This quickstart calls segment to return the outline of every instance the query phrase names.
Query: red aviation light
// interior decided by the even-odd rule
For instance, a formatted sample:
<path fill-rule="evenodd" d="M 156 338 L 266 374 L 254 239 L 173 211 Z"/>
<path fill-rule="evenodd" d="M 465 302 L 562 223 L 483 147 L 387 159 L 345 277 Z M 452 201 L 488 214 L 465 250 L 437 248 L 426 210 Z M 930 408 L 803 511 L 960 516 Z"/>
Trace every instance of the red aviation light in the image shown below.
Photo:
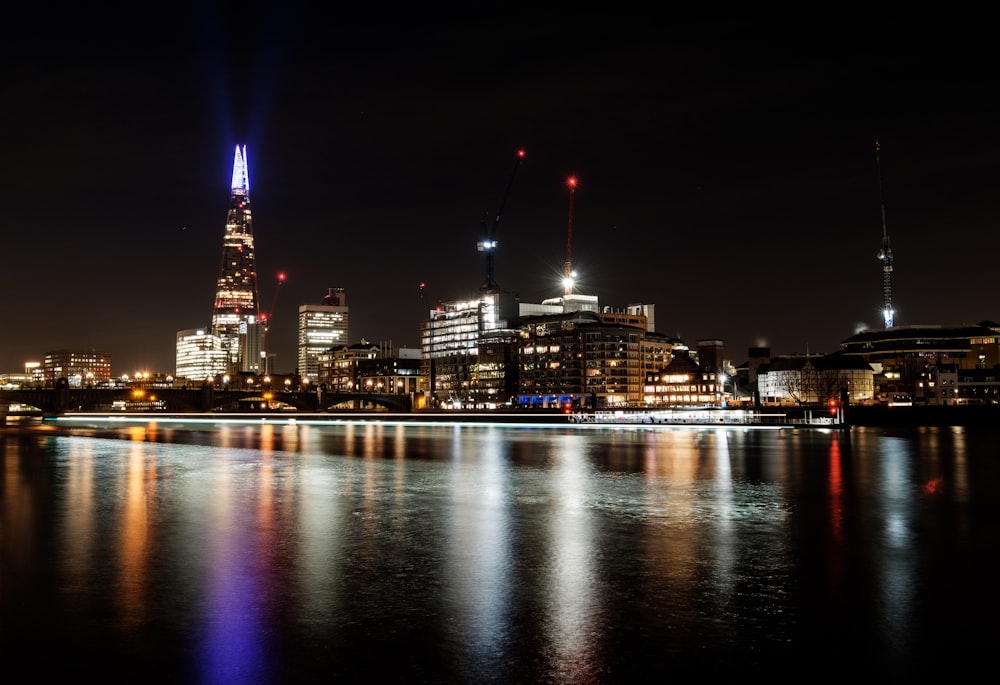
<path fill-rule="evenodd" d="M 525 156 L 525 152 L 522 148 L 521 150 L 518 150 L 517 154 L 518 158 L 523 159 Z"/>
<path fill-rule="evenodd" d="M 576 188 L 577 183 L 577 179 L 574 177 L 569 177 L 567 181 L 568 186 L 572 189 Z"/>

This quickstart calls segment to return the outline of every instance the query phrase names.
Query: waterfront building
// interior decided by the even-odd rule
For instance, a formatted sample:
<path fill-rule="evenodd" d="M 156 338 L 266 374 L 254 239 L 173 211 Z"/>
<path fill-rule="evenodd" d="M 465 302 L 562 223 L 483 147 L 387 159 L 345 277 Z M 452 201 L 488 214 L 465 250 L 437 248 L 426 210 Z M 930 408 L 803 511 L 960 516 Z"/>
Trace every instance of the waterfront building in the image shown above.
<path fill-rule="evenodd" d="M 407 394 L 414 400 L 424 387 L 420 376 L 421 362 L 418 351 L 411 348 L 400 348 L 397 352 L 359 360 L 356 364 L 356 387 L 364 392 L 382 394 Z M 420 406 L 417 402 L 413 406 Z"/>
<path fill-rule="evenodd" d="M 770 363 L 758 369 L 758 391 L 761 404 L 769 405 L 825 404 L 831 401 L 839 401 L 845 391 L 850 404 L 872 404 L 875 394 L 874 387 L 874 368 L 858 356 L 837 352 L 832 354 L 783 356 L 773 358 Z"/>
<path fill-rule="evenodd" d="M 510 401 L 517 388 L 516 370 L 512 362 L 513 349 L 519 333 L 511 325 L 520 315 L 518 296 L 495 289 L 482 289 L 478 298 L 440 303 L 421 324 L 421 352 L 423 364 L 422 373 L 428 380 L 432 402 L 456 406 L 490 406 Z"/>
<path fill-rule="evenodd" d="M 341 288 L 329 288 L 327 293 L 320 304 L 305 304 L 300 306 L 298 312 L 298 374 L 315 382 L 320 381 L 319 356 L 347 343 L 349 332 L 349 311 L 345 290 Z"/>
<path fill-rule="evenodd" d="M 343 345 L 319 354 L 319 380 L 329 393 L 351 394 L 364 393 L 391 394 L 405 394 L 410 397 L 412 407 L 424 408 L 427 388 L 426 380 L 421 374 L 422 364 L 420 348 L 400 348 L 393 350 L 363 340 L 353 345 Z M 358 408 L 363 402 L 353 399 L 347 402 L 352 408 Z"/>
<path fill-rule="evenodd" d="M 111 353 L 92 350 L 75 350 L 63 349 L 46 353 L 42 365 L 42 376 L 46 385 L 54 384 L 58 379 L 65 378 L 71 387 L 81 387 L 104 384 L 108 383 L 111 379 Z"/>
<path fill-rule="evenodd" d="M 517 356 L 519 381 L 517 403 L 521 407 L 568 406 L 609 407 L 640 406 L 642 397 L 642 371 L 644 364 L 670 356 L 672 347 L 664 337 L 651 335 L 643 328 L 644 320 L 637 326 L 606 323 L 602 314 L 588 310 L 578 310 L 556 315 L 528 317 L 520 322 Z"/>
<path fill-rule="evenodd" d="M 381 355 L 381 350 L 379 346 L 363 339 L 357 343 L 350 345 L 341 345 L 319 352 L 317 356 L 318 382 L 325 385 L 330 391 L 344 393 L 352 392 L 363 385 L 359 382 L 358 371 L 359 364 L 365 360 L 374 359 Z"/>
<path fill-rule="evenodd" d="M 41 362 L 33 361 L 25 363 L 25 368 L 23 373 L 6 373 L 0 374 L 0 388 L 8 390 L 12 390 L 24 388 L 40 388 L 44 383 L 44 376 Z"/>
<path fill-rule="evenodd" d="M 918 393 L 929 403 L 942 399 L 935 390 L 934 379 L 939 369 L 972 372 L 969 377 L 987 378 L 987 372 L 995 373 L 1000 363 L 1000 324 L 987 320 L 974 325 L 918 325 L 900 326 L 884 329 L 866 329 L 840 343 L 844 354 L 859 357 L 871 365 L 875 372 L 876 395 L 879 401 L 887 403 L 902 397 L 914 398 Z"/>
<path fill-rule="evenodd" d="M 422 375 L 427 378 L 432 403 L 451 407 L 542 406 L 638 406 L 642 401 L 644 372 L 669 364 L 675 341 L 654 331 L 652 327 L 653 305 L 639 304 L 620 309 L 601 307 L 596 296 L 569 293 L 537 303 L 521 303 L 515 295 L 485 288 L 477 299 L 441 303 L 422 324 L 421 333 L 423 366 Z"/>
<path fill-rule="evenodd" d="M 979 405 L 1000 403 L 1000 372 L 997 367 L 969 369 L 958 368 L 954 363 L 930 366 L 924 375 L 917 380 L 915 393 L 909 399 L 910 403 L 929 405 Z"/>
<path fill-rule="evenodd" d="M 220 338 L 222 348 L 227 356 L 227 367 L 223 372 L 232 374 L 243 372 L 261 373 L 266 365 L 265 337 L 266 328 L 260 314 L 252 217 L 249 193 L 248 166 L 245 147 L 236 146 L 232 177 L 230 202 L 225 228 L 221 262 L 211 323 L 211 334 Z"/>
<path fill-rule="evenodd" d="M 658 371 L 646 375 L 642 399 L 645 406 L 681 407 L 686 406 L 718 406 L 724 402 L 722 375 L 717 367 L 701 364 L 691 356 L 690 351 L 687 347 L 679 345 L 673 349 L 671 362 Z"/>
<path fill-rule="evenodd" d="M 223 348 L 221 339 L 204 328 L 179 331 L 176 339 L 175 372 L 175 378 L 202 381 L 215 377 L 225 370 L 228 358 L 227 353 Z"/>
<path fill-rule="evenodd" d="M 44 376 L 42 370 L 42 366 L 40 362 L 27 362 L 23 373 L 4 373 L 0 374 L 0 389 L 11 390 L 41 387 L 44 382 Z"/>

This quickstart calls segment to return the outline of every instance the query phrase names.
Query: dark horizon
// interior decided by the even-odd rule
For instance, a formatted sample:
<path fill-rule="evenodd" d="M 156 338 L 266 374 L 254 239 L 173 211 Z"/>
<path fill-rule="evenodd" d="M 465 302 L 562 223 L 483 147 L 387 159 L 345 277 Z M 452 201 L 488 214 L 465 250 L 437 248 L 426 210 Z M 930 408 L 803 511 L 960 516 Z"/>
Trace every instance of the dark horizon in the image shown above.
<path fill-rule="evenodd" d="M 31 24 L 5 48 L 7 78 L 0 96 L 0 126 L 8 132 L 3 163 L 5 330 L 0 349 L 0 373 L 17 371 L 56 348 L 110 351 L 116 375 L 140 369 L 173 373 L 176 331 L 209 325 L 221 251 L 234 145 L 247 145 L 260 300 L 271 312 L 275 372 L 294 371 L 297 306 L 320 302 L 329 287 L 345 288 L 350 310 L 350 339 L 418 348 L 420 322 L 437 302 L 475 297 L 484 278 L 481 220 L 498 209 L 517 149 L 527 152 L 498 223 L 495 281 L 530 303 L 559 295 L 568 230 L 568 177 L 575 176 L 571 263 L 580 275 L 578 292 L 599 296 L 601 305 L 655 304 L 657 331 L 693 344 L 701 338 L 724 339 L 727 359 L 740 364 L 750 347 L 767 346 L 776 354 L 831 352 L 860 328 L 881 327 L 883 209 L 894 255 L 893 295 L 897 325 L 967 325 L 1000 317 L 990 306 L 1000 295 L 995 273 L 1000 149 L 988 26 L 913 25 L 897 28 L 849 27 L 832 39 L 698 21 L 645 31 L 624 18 L 581 15 L 573 32 L 563 18 L 371 22 L 353 19 L 319 29 L 303 6 L 293 3 L 273 16 L 255 14 L 235 31 L 220 19 L 191 8 L 190 28 L 63 34 Z M 875 140 L 881 142 L 881 180 L 876 165 Z"/>

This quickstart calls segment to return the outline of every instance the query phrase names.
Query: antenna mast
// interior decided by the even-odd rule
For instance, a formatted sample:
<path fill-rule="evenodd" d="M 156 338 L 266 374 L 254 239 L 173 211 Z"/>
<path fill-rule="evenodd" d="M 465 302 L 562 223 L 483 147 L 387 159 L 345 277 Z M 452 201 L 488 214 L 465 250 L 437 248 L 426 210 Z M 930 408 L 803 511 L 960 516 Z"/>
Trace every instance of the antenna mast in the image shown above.
<path fill-rule="evenodd" d="M 880 166 L 880 145 L 877 139 L 875 144 L 876 154 L 876 160 L 878 175 L 883 234 L 882 239 L 882 246 L 877 256 L 882 263 L 883 303 L 883 308 L 882 312 L 885 328 L 890 328 L 894 326 L 894 311 L 892 303 L 892 292 L 891 284 L 893 268 L 893 258 L 886 226 L 885 205 L 882 187 L 882 178 Z"/>
<path fill-rule="evenodd" d="M 566 252 L 565 267 L 563 283 L 564 287 L 564 295 L 571 295 L 573 292 L 575 275 L 572 270 L 571 263 L 571 248 L 572 236 L 573 214 L 573 203 L 575 188 L 578 180 L 574 177 L 570 177 L 567 182 L 570 190 L 569 203 L 569 211 Z"/>

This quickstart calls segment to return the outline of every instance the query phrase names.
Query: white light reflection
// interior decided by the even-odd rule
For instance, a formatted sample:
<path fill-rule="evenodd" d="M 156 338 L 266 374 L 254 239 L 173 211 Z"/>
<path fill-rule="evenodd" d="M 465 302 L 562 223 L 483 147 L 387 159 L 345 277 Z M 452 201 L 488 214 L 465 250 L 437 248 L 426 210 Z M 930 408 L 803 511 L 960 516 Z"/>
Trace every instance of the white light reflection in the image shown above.
<path fill-rule="evenodd" d="M 568 434 L 561 437 L 553 453 L 552 482 L 552 500 L 555 506 L 551 516 L 550 534 L 551 560 L 544 569 L 548 572 L 545 596 L 549 601 L 546 622 L 547 637 L 552 649 L 558 656 L 556 663 L 564 682 L 591 682 L 595 676 L 593 663 L 599 656 L 595 647 L 597 602 L 592 589 L 595 584 L 593 520 L 588 506 L 590 477 L 586 455 L 587 440 L 579 434 Z"/>
<path fill-rule="evenodd" d="M 963 427 L 952 427 L 952 433 L 953 443 L 952 448 L 954 461 L 953 466 L 953 481 L 950 485 L 952 495 L 956 502 L 964 504 L 970 501 L 971 497 L 969 477 L 969 465 L 967 457 L 967 436 Z"/>
<path fill-rule="evenodd" d="M 878 612 L 883 618 L 888 635 L 893 641 L 902 640 L 907 632 L 913 607 L 915 588 L 915 570 L 912 564 L 913 556 L 910 552 L 915 532 L 916 499 L 918 495 L 913 486 L 913 466 L 916 458 L 910 449 L 910 442 L 902 439 L 887 438 L 882 441 L 883 451 L 880 461 L 881 475 L 877 480 L 882 493 L 874 499 L 884 507 L 878 516 L 873 519 L 882 521 L 881 542 L 884 548 L 879 555 L 883 561 L 878 567 L 881 572 L 882 597 L 883 605 Z"/>
<path fill-rule="evenodd" d="M 468 658 L 474 663 L 488 664 L 507 649 L 506 641 L 510 633 L 510 611 L 513 601 L 511 596 L 513 563 L 509 532 L 511 528 L 508 495 L 508 469 L 505 459 L 504 430 L 493 428 L 483 433 L 478 451 L 467 455 L 462 453 L 463 444 L 461 427 L 456 426 L 453 435 L 454 463 L 450 471 L 451 476 L 450 493 L 454 503 L 449 523 L 451 531 L 446 537 L 452 543 L 447 560 L 447 575 L 452 581 L 457 635 L 473 654 Z"/>
<path fill-rule="evenodd" d="M 738 516 L 734 502 L 734 488 L 732 478 L 728 429 L 716 429 L 713 433 L 715 450 L 714 459 L 714 474 L 715 506 L 716 510 L 714 531 L 716 539 L 707 547 L 714 556 L 713 573 L 714 595 L 721 611 L 725 611 L 737 591 L 738 571 L 735 571 L 739 561 L 739 548 L 737 542 L 739 535 L 735 521 Z"/>
<path fill-rule="evenodd" d="M 297 561 L 295 571 L 302 604 L 301 609 L 306 626 L 322 626 L 326 617 L 336 615 L 338 606 L 346 600 L 337 592 L 348 556 L 343 553 L 345 532 L 349 522 L 339 496 L 345 486 L 342 471 L 329 468 L 327 456 L 321 453 L 304 452 L 297 460 L 295 493 L 288 498 L 298 507 L 294 514 L 295 524 L 289 528 L 295 532 Z M 308 426 L 298 428 L 301 445 L 312 445 L 315 430 Z"/>

